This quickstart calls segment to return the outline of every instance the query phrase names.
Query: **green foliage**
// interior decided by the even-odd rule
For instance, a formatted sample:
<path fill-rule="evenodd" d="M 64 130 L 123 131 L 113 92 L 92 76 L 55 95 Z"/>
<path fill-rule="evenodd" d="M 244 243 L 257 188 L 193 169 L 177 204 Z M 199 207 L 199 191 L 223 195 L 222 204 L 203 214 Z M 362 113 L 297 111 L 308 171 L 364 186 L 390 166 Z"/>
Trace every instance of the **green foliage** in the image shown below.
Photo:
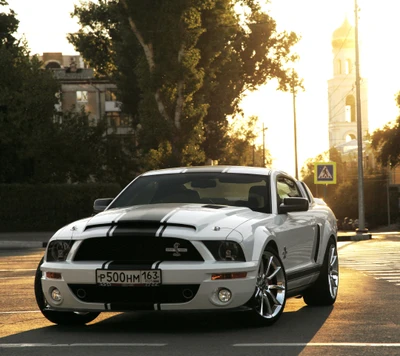
<path fill-rule="evenodd" d="M 45 154 L 45 148 L 42 140 L 52 131 L 52 120 L 55 104 L 57 100 L 54 94 L 58 91 L 59 86 L 50 73 L 42 70 L 40 62 L 37 57 L 31 58 L 25 43 L 17 40 L 13 37 L 13 33 L 18 29 L 18 22 L 13 11 L 0 13 L 0 138 L 0 159 L 2 166 L 0 173 L 0 183 L 21 182 L 32 181 L 35 174 L 35 166 L 38 161 L 42 160 Z M 0 5 L 5 5 L 4 0 Z"/>
<path fill-rule="evenodd" d="M 395 123 L 386 125 L 381 129 L 376 130 L 372 135 L 372 140 L 371 145 L 376 152 L 376 157 L 379 163 L 380 163 L 385 167 L 389 166 L 394 167 L 400 163 L 400 117 L 398 117 Z M 400 91 L 396 96 L 396 104 L 400 109 Z"/>
<path fill-rule="evenodd" d="M 342 162 L 342 158 L 340 152 L 336 148 L 332 147 L 332 148 L 322 154 L 318 155 L 314 158 L 307 159 L 304 165 L 301 169 L 301 175 L 302 179 L 307 185 L 315 196 L 323 197 L 321 193 L 323 185 L 318 185 L 314 184 L 314 176 L 315 168 L 314 164 L 318 162 L 336 162 L 336 186 L 338 186 L 342 183 L 346 182 L 349 178 L 354 177 L 354 173 L 351 167 L 347 167 L 346 163 Z M 320 186 L 319 192 L 317 186 Z M 336 188 L 330 188 L 331 190 Z"/>
<path fill-rule="evenodd" d="M 21 231 L 55 231 L 67 224 L 76 220 L 91 216 L 93 212 L 93 203 L 96 198 L 115 197 L 121 188 L 118 184 L 39 184 L 32 185 L 26 184 L 0 184 L 0 231 L 4 232 Z"/>
<path fill-rule="evenodd" d="M 162 1 L 123 0 L 115 1 L 100 0 L 96 3 L 87 1 L 75 6 L 73 16 L 77 17 L 82 27 L 77 33 L 69 34 L 69 40 L 99 74 L 111 76 L 115 80 L 120 91 L 119 98 L 123 103 L 123 109 L 134 117 L 134 129 L 138 129 L 138 146 L 146 162 L 153 162 L 158 157 L 156 165 L 162 167 L 171 164 L 203 164 L 206 158 L 221 159 L 237 143 L 235 137 L 230 135 L 228 117 L 239 113 L 239 103 L 246 91 L 252 90 L 274 78 L 278 79 L 279 90 L 288 90 L 291 83 L 287 64 L 297 58 L 290 54 L 291 47 L 299 40 L 295 33 L 277 32 L 275 21 L 267 14 L 262 12 L 256 0 L 196 0 Z M 168 145 L 171 149 L 168 157 L 160 157 Z M 241 18 L 237 10 L 241 6 L 246 9 Z"/>
<path fill-rule="evenodd" d="M 236 121 L 231 124 L 230 129 L 230 135 L 227 146 L 219 160 L 219 164 L 257 166 L 262 167 L 270 165 L 272 163 L 272 159 L 268 151 L 265 152 L 265 165 L 263 162 L 263 147 L 254 143 L 256 139 L 262 132 L 262 128 L 261 130 L 257 128 L 258 124 L 258 116 L 252 116 L 247 119 L 249 120 Z"/>
<path fill-rule="evenodd" d="M 373 228 L 379 226 L 387 224 L 388 220 L 388 214 L 387 193 L 389 192 L 390 201 L 391 221 L 395 221 L 399 217 L 398 202 L 399 195 L 397 189 L 393 190 L 387 190 L 388 181 L 386 176 L 382 175 L 367 176 L 364 180 L 364 198 L 365 220 L 369 228 Z M 327 187 L 330 191 L 327 197 L 326 201 L 335 214 L 337 219 L 341 221 L 346 217 L 353 219 L 358 219 L 358 183 L 357 179 L 350 179 L 334 187 Z"/>
<path fill-rule="evenodd" d="M 353 219 L 358 219 L 358 190 L 357 165 L 352 166 L 350 162 L 343 162 L 340 153 L 335 148 L 331 148 L 330 150 L 312 159 L 307 160 L 301 171 L 302 179 L 307 185 L 316 197 L 323 198 L 335 214 L 337 219 L 342 222 L 345 217 Z M 386 174 L 368 174 L 364 179 L 364 204 L 365 220 L 368 224 L 368 228 L 372 228 L 386 224 L 388 219 L 387 192 L 387 186 L 388 182 Z M 314 163 L 328 161 L 336 162 L 337 174 L 337 184 L 332 185 L 314 184 Z M 397 189 L 390 191 L 390 204 L 391 220 L 394 221 L 399 217 L 398 204 L 398 194 Z"/>

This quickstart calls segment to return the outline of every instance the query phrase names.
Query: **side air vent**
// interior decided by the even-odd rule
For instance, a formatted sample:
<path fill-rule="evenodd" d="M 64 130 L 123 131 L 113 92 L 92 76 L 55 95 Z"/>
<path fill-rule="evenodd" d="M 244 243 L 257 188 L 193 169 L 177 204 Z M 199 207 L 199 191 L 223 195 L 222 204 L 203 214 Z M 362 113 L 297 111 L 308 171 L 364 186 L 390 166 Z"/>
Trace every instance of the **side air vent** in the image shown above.
<path fill-rule="evenodd" d="M 321 225 L 319 224 L 317 224 L 317 235 L 315 245 L 314 261 L 316 262 L 317 260 L 320 246 L 321 234 Z"/>

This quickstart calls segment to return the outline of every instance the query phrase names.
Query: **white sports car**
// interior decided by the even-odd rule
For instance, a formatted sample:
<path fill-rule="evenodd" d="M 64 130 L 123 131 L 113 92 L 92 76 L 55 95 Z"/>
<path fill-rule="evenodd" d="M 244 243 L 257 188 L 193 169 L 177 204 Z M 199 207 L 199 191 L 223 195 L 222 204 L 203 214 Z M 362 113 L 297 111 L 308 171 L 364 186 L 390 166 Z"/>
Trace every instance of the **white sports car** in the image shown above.
<path fill-rule="evenodd" d="M 302 296 L 307 305 L 332 305 L 337 298 L 339 277 L 338 271 L 337 236 L 336 218 L 328 206 L 316 203 L 306 185 L 283 172 L 266 168 L 223 166 L 205 166 L 201 167 L 173 168 L 148 172 L 137 177 L 115 198 L 97 199 L 94 204 L 95 215 L 72 223 L 59 230 L 49 241 L 45 255 L 38 267 L 35 280 L 35 295 L 40 310 L 48 320 L 57 324 L 83 324 L 94 320 L 100 312 L 113 311 L 160 310 L 224 310 L 234 308 L 245 308 L 253 321 L 268 325 L 273 323 L 282 315 L 287 297 Z"/>

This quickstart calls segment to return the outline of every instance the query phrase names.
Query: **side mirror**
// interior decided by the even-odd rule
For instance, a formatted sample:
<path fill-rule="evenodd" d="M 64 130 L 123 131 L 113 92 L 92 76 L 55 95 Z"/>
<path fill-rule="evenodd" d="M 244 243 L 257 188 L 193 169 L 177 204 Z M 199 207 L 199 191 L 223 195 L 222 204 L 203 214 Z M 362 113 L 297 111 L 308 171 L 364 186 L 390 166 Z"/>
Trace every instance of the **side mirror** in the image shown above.
<path fill-rule="evenodd" d="M 308 199 L 300 197 L 292 197 L 288 198 L 283 198 L 283 202 L 279 207 L 278 212 L 280 213 L 284 213 L 302 211 L 307 211 L 309 208 L 309 203 Z"/>
<path fill-rule="evenodd" d="M 94 201 L 93 208 L 94 213 L 96 214 L 105 210 L 108 205 L 112 202 L 114 198 L 100 198 L 102 199 L 97 199 Z"/>

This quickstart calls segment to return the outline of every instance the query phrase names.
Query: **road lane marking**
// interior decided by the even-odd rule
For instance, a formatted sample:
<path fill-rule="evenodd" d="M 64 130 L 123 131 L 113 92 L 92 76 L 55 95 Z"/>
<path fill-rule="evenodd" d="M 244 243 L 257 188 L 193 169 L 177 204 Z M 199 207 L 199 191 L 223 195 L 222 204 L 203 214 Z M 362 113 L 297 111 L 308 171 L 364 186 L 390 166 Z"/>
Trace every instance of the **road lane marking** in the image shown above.
<path fill-rule="evenodd" d="M 33 313 L 39 313 L 42 311 L 36 310 L 33 310 L 29 311 L 14 311 L 0 312 L 0 316 L 2 314 L 16 314 Z"/>
<path fill-rule="evenodd" d="M 16 276 L 14 277 L 0 277 L 1 280 L 16 279 L 32 279 L 35 277 L 33 276 L 28 276 L 24 277 Z"/>
<path fill-rule="evenodd" d="M 0 269 L 0 272 L 13 272 L 28 271 L 35 271 L 38 269 Z"/>
<path fill-rule="evenodd" d="M 79 343 L 65 344 L 43 343 L 11 343 L 9 344 L 0 344 L 0 348 L 48 348 L 52 347 L 54 348 L 77 347 L 163 347 L 169 345 L 166 343 Z M 400 343 L 347 343 L 344 342 L 340 343 L 253 343 L 233 344 L 232 347 L 360 347 L 364 348 L 369 347 L 384 347 L 388 348 L 396 347 L 394 348 L 400 347 Z"/>
<path fill-rule="evenodd" d="M 161 347 L 169 345 L 165 343 L 84 343 L 62 344 L 40 343 L 13 343 L 11 344 L 0 344 L 0 348 L 31 348 L 54 347 Z"/>
<path fill-rule="evenodd" d="M 231 346 L 238 347 L 307 347 L 311 346 L 311 347 L 315 346 L 320 347 L 374 347 L 400 347 L 400 343 L 350 343 L 341 342 L 337 343 L 252 343 L 234 344 Z"/>

